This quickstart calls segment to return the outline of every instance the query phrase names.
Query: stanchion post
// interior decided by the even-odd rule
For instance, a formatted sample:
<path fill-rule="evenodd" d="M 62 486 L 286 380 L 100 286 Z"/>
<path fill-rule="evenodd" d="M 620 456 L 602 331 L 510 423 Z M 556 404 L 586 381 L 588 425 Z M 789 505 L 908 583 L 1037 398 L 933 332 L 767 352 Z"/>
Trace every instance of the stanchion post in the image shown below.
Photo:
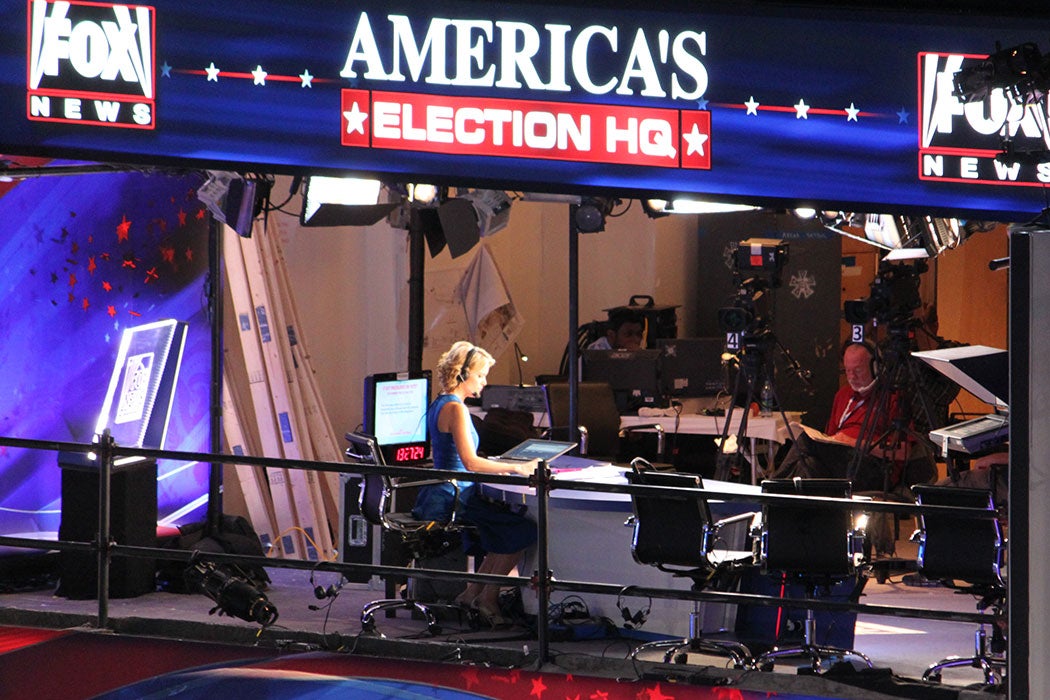
<path fill-rule="evenodd" d="M 114 441 L 108 427 L 102 434 L 99 444 L 99 492 L 98 527 L 96 539 L 98 572 L 97 571 L 98 628 L 106 628 L 108 624 L 109 587 L 111 550 L 111 533 L 110 529 L 111 511 L 111 481 L 114 458 L 113 448 Z"/>
<path fill-rule="evenodd" d="M 549 637 L 550 582 L 551 573 L 549 563 L 548 536 L 549 492 L 551 473 L 546 460 L 541 460 L 537 468 L 534 479 L 537 502 L 537 571 L 536 580 L 538 601 L 537 620 L 537 636 L 540 665 L 545 664 L 550 660 Z"/>

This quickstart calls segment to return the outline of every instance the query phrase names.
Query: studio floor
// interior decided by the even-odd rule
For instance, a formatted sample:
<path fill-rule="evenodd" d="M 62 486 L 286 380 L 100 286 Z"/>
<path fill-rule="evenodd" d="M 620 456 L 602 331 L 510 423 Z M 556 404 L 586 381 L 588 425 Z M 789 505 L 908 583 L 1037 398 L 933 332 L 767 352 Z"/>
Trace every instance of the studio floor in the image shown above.
<path fill-rule="evenodd" d="M 853 647 L 869 656 L 877 671 L 852 673 L 841 665 L 817 677 L 798 673 L 797 662 L 778 664 L 772 673 L 730 669 L 725 659 L 691 654 L 685 664 L 664 664 L 660 653 L 645 654 L 631 662 L 630 651 L 653 636 L 644 623 L 629 631 L 621 621 L 576 617 L 573 631 L 553 636 L 548 660 L 538 658 L 536 632 L 522 625 L 500 630 L 478 630 L 464 620 L 446 619 L 439 634 L 428 634 L 422 621 L 401 610 L 396 617 L 377 616 L 379 635 L 363 634 L 359 614 L 364 603 L 384 596 L 381 585 L 345 584 L 333 598 L 317 599 L 313 588 L 337 583 L 335 574 L 318 572 L 312 584 L 309 572 L 269 567 L 271 582 L 264 592 L 279 614 L 276 623 L 262 631 L 258 624 L 212 612 L 216 604 L 206 595 L 157 592 L 109 601 L 107 629 L 98 629 L 99 606 L 96 600 L 72 600 L 55 595 L 53 586 L 0 592 L 0 698 L 15 697 L 15 689 L 37 688 L 36 698 L 97 697 L 152 678 L 157 693 L 157 679 L 166 673 L 237 660 L 236 666 L 283 661 L 263 674 L 301 673 L 303 668 L 287 659 L 390 659 L 553 674 L 551 678 L 593 677 L 640 684 L 629 697 L 730 697 L 688 693 L 685 688 L 736 688 L 736 697 L 818 697 L 869 698 L 896 697 L 945 698 L 989 696 L 977 687 L 983 675 L 971 668 L 946 671 L 940 686 L 919 682 L 926 665 L 950 655 L 971 655 L 976 624 L 861 614 L 856 621 Z M 120 639 L 147 649 L 159 642 L 183 645 L 180 655 L 157 649 L 160 659 L 186 658 L 184 663 L 157 664 L 96 649 L 101 658 L 111 658 L 120 669 L 110 674 L 96 672 L 92 684 L 55 684 L 56 677 L 75 678 L 76 670 L 49 663 L 40 656 L 26 656 L 24 645 L 3 643 L 5 629 L 10 636 L 21 630 L 39 630 L 42 643 L 57 643 L 47 635 L 61 632 L 63 646 L 82 639 L 86 650 L 99 646 L 99 638 Z M 905 585 L 903 570 L 890 570 L 889 579 L 867 581 L 861 603 L 881 606 L 975 612 L 976 600 L 943 587 Z M 460 688 L 489 697 L 537 697 L 536 690 L 511 689 L 499 680 L 482 687 Z M 121 697 L 148 697 L 146 691 L 128 690 Z M 907 561 L 909 544 L 903 541 L 897 555 Z M 302 686 L 286 697 L 309 697 Z M 661 693 L 641 691 L 662 681 Z M 537 700 L 560 699 L 560 694 L 540 694 Z M 356 677 L 362 669 L 331 672 Z M 682 614 L 688 616 L 692 603 L 682 601 Z M 555 593 L 551 603 L 563 602 L 567 596 Z M 142 673 L 128 671 L 138 662 Z M 8 682 L 17 671 L 18 685 Z M 425 683 L 431 670 L 421 673 Z M 393 668 L 411 669 L 408 663 Z"/>

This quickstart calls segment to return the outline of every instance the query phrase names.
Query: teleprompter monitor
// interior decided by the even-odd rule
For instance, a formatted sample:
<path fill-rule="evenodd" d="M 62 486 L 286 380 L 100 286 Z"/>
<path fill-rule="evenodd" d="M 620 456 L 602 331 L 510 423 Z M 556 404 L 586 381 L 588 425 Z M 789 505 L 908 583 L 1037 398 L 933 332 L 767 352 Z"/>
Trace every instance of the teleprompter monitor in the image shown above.
<path fill-rule="evenodd" d="M 394 465 L 420 464 L 428 457 L 428 439 L 426 415 L 430 400 L 431 376 L 430 371 L 371 374 L 364 379 L 364 415 L 361 432 L 374 437 L 387 464 Z"/>
<path fill-rule="evenodd" d="M 584 381 L 600 381 L 608 383 L 612 388 L 616 397 L 617 406 L 621 413 L 632 411 L 644 406 L 654 405 L 661 397 L 659 370 L 661 353 L 660 349 L 610 350 L 586 349 L 583 354 L 583 368 L 582 375 Z"/>
<path fill-rule="evenodd" d="M 660 339 L 656 341 L 657 348 L 661 351 L 660 372 L 661 387 L 664 396 L 682 398 L 696 398 L 716 395 L 725 390 L 726 375 L 722 360 L 725 342 L 723 337 L 693 337 L 683 338 Z"/>

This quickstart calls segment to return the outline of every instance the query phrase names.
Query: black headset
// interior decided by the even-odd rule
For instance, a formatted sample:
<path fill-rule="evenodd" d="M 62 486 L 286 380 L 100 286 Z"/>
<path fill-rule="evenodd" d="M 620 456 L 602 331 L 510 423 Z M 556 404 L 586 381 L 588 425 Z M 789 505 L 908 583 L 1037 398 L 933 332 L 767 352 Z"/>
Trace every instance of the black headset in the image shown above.
<path fill-rule="evenodd" d="M 880 370 L 881 359 L 878 348 L 872 343 L 868 341 L 852 341 L 843 345 L 840 356 L 840 359 L 844 358 L 845 353 L 850 346 L 859 346 L 864 348 L 868 354 L 870 359 L 870 371 L 873 379 L 877 378 Z"/>
<path fill-rule="evenodd" d="M 338 583 L 326 587 L 315 584 L 314 577 L 314 570 L 311 570 L 309 582 L 313 589 L 314 595 L 316 599 L 321 600 L 333 599 L 337 597 L 346 581 L 341 573 Z M 316 609 L 317 606 L 308 606 L 312 609 Z"/>
<path fill-rule="evenodd" d="M 629 630 L 640 628 L 646 621 L 651 611 L 652 599 L 648 598 L 648 602 L 644 608 L 638 609 L 632 612 L 626 605 L 623 599 L 624 595 L 631 592 L 627 589 L 622 589 L 618 594 L 617 603 L 617 607 L 621 613 L 624 623 L 624 628 Z"/>
<path fill-rule="evenodd" d="M 478 348 L 472 346 L 466 354 L 457 376 L 459 383 L 463 383 L 468 379 L 470 363 L 477 349 Z"/>

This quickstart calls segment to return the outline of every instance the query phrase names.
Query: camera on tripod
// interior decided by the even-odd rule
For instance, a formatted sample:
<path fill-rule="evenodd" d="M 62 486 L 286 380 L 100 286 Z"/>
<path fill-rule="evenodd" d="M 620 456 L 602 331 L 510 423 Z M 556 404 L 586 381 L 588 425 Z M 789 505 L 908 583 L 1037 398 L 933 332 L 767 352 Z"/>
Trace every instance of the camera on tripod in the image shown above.
<path fill-rule="evenodd" d="M 720 329 L 726 334 L 739 334 L 743 342 L 763 336 L 768 327 L 772 312 L 772 289 L 780 285 L 780 274 L 787 261 L 788 245 L 780 241 L 769 239 L 748 239 L 739 243 L 733 252 L 734 278 L 738 288 L 730 306 L 718 309 L 718 321 Z"/>
<path fill-rule="evenodd" d="M 864 325 L 871 320 L 877 324 L 906 325 L 912 321 L 914 311 L 922 305 L 919 290 L 919 276 L 928 270 L 928 264 L 923 259 L 909 264 L 881 263 L 876 277 L 870 285 L 870 296 L 866 299 L 846 300 L 843 310 L 846 321 L 852 325 Z"/>

